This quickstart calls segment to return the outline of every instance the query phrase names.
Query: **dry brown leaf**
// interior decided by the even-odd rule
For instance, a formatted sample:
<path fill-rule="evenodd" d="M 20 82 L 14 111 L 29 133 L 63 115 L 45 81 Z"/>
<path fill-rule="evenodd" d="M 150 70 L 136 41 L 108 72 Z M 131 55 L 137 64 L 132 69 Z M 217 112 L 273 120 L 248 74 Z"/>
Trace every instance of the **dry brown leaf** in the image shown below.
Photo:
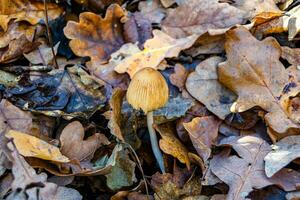
<path fill-rule="evenodd" d="M 190 169 L 190 162 L 188 154 L 188 151 L 185 146 L 181 143 L 179 139 L 176 138 L 174 128 L 168 123 L 164 123 L 166 124 L 156 125 L 155 124 L 155 129 L 159 132 L 162 138 L 159 142 L 159 145 L 163 152 L 167 154 L 171 155 L 176 158 L 182 163 L 186 164 L 187 168 Z"/>
<path fill-rule="evenodd" d="M 117 63 L 118 63 L 115 68 L 115 71 L 119 73 L 123 73 L 127 72 L 131 77 L 138 71 L 144 68 L 148 68 L 148 67 L 156 69 L 158 68 L 160 63 L 166 58 L 170 58 L 178 56 L 181 50 L 187 49 L 187 48 L 191 47 L 198 37 L 197 35 L 193 35 L 188 37 L 179 39 L 175 39 L 166 34 L 161 31 L 157 30 L 153 30 L 154 38 L 150 39 L 145 42 L 143 51 L 139 50 L 137 46 L 132 44 L 125 44 L 120 50 L 116 52 L 112 55 L 112 59 Z M 124 58 L 122 61 L 118 60 L 121 54 Z M 123 52 L 126 52 L 125 56 Z"/>
<path fill-rule="evenodd" d="M 249 17 L 252 18 L 261 13 L 279 13 L 281 14 L 282 12 L 277 6 L 274 0 L 234 0 L 234 2 L 232 5 L 237 8 L 243 10 L 247 13 L 248 13 Z"/>
<path fill-rule="evenodd" d="M 285 107 L 286 101 L 289 101 L 289 95 L 281 95 L 290 91 L 286 88 L 289 84 L 289 75 L 279 60 L 281 47 L 274 38 L 267 38 L 263 41 L 259 41 L 251 35 L 251 33 L 246 29 L 242 27 L 228 31 L 226 35 L 226 40 L 225 47 L 227 55 L 227 61 L 219 65 L 218 72 L 220 82 L 233 91 L 239 96 L 236 102 L 232 105 L 231 110 L 233 112 L 242 112 L 258 105 L 268 113 L 264 117 L 271 129 L 278 133 L 281 137 L 287 134 L 294 134 L 300 131 L 299 119 L 295 115 L 289 114 Z"/>
<path fill-rule="evenodd" d="M 54 161 L 55 162 L 66 163 L 70 161 L 67 157 L 61 154 L 58 147 L 52 145 L 36 137 L 18 131 L 12 130 L 11 130 L 7 132 L 5 136 L 8 138 L 13 139 L 15 145 L 17 149 L 20 154 L 26 157 L 34 157 L 46 160 Z"/>
<path fill-rule="evenodd" d="M 80 122 L 76 121 L 74 121 L 67 125 L 63 130 L 60 136 L 61 148 L 60 148 L 62 153 L 67 156 L 71 159 L 77 159 L 78 161 L 82 161 L 87 159 L 91 159 L 95 152 L 100 146 L 109 144 L 110 143 L 106 137 L 103 134 L 97 133 L 91 136 L 84 140 L 84 128 Z"/>
<path fill-rule="evenodd" d="M 0 63 L 7 63 L 12 62 L 16 60 L 20 57 L 23 56 L 24 53 L 28 53 L 33 50 L 39 46 L 39 43 L 37 42 L 32 42 L 27 39 L 26 35 L 21 35 L 20 37 L 11 41 L 10 42 L 7 48 L 4 48 L 0 49 Z"/>
<path fill-rule="evenodd" d="M 138 6 L 139 8 L 139 9 L 143 15 L 145 17 L 152 23 L 160 24 L 164 17 L 165 17 L 166 13 L 166 11 L 162 6 L 159 0 L 153 0 L 151 1 L 140 1 Z"/>
<path fill-rule="evenodd" d="M 191 73 L 188 77 L 186 83 L 186 87 L 188 91 L 191 95 L 202 103 L 212 112 L 220 118 L 223 119 L 230 113 L 230 107 L 236 98 L 235 94 L 220 84 L 218 80 L 217 65 L 225 59 L 216 56 L 207 59 L 202 62 L 196 67 L 195 72 Z"/>
<path fill-rule="evenodd" d="M 123 33 L 123 26 L 121 20 L 125 15 L 124 11 L 118 4 L 113 4 L 107 9 L 105 17 L 103 18 L 100 16 L 90 12 L 85 12 L 80 14 L 79 18 L 79 22 L 69 21 L 64 29 L 64 33 L 67 38 L 71 39 L 69 45 L 74 53 L 78 56 L 84 57 L 86 56 L 90 57 L 92 63 L 102 63 L 108 60 L 111 53 L 117 50 L 124 44 Z"/>
<path fill-rule="evenodd" d="M 23 35 L 25 35 L 27 40 L 31 42 L 33 41 L 35 35 L 35 31 L 36 27 L 34 26 L 29 26 L 25 24 L 18 22 L 10 24 L 7 31 L 0 31 L 0 48 L 4 48 L 4 47 L 8 46 L 11 41 L 19 38 Z"/>
<path fill-rule="evenodd" d="M 23 111 L 9 102 L 8 100 L 3 99 L 0 103 L 0 131 L 3 135 L 3 132 L 8 131 L 12 129 L 17 131 L 21 131 L 27 133 L 31 133 L 32 125 L 32 119 L 33 117 L 31 113 Z"/>
<path fill-rule="evenodd" d="M 171 83 L 177 87 L 178 87 L 180 91 L 183 91 L 185 88 L 185 84 L 188 74 L 188 72 L 183 65 L 179 64 L 176 64 L 174 67 L 174 73 L 170 75 L 170 79 L 169 77 Z"/>
<path fill-rule="evenodd" d="M 300 137 L 299 135 L 297 136 L 289 136 L 284 138 L 278 142 L 273 145 L 272 146 L 272 151 L 268 153 L 264 159 L 265 161 L 265 171 L 267 176 L 270 177 L 272 176 L 295 159 L 300 158 Z"/>
<path fill-rule="evenodd" d="M 44 4 L 41 2 L 34 1 L 30 0 L 1 0 L 0 3 L 0 27 L 5 31 L 6 31 L 8 27 L 8 23 L 12 20 L 16 21 L 14 22 L 21 21 L 26 21 L 33 25 L 37 25 L 40 21 L 45 19 Z M 62 7 L 61 7 L 56 4 L 52 3 L 48 3 L 48 16 L 49 20 L 53 20 L 61 15 L 63 11 Z"/>
<path fill-rule="evenodd" d="M 210 30 L 219 29 L 227 29 L 231 27 L 244 22 L 245 18 L 245 12 L 234 7 L 226 3 L 218 3 L 218 0 L 185 0 L 175 9 L 169 9 L 166 19 L 162 23 L 162 29 L 171 36 L 175 38 L 186 37 L 193 34 L 201 35 Z"/>
<path fill-rule="evenodd" d="M 198 117 L 194 118 L 191 122 L 187 123 L 183 123 L 183 125 L 188 132 L 191 140 L 198 154 L 204 161 L 206 163 L 211 154 L 211 149 L 214 144 L 215 144 L 218 134 L 219 125 L 221 124 L 221 121 L 216 118 L 217 117 L 211 116 L 206 116 L 204 117 Z"/>
<path fill-rule="evenodd" d="M 300 64 L 300 48 L 290 48 L 286 46 L 282 46 L 284 47 L 281 47 L 282 51 L 281 57 L 285 59 L 291 64 L 295 66 L 299 66 Z"/>
<path fill-rule="evenodd" d="M 227 197 L 228 200 L 241 200 L 246 198 L 253 189 L 259 189 L 271 185 L 278 185 L 286 191 L 291 191 L 296 189 L 296 187 L 300 180 L 300 173 L 292 170 L 282 170 L 271 178 L 269 178 L 265 175 L 264 168 L 264 162 L 263 158 L 271 151 L 271 146 L 261 139 L 257 137 L 249 136 L 239 137 L 231 136 L 222 140 L 220 144 L 226 146 L 230 145 L 237 152 L 239 156 L 233 155 L 231 156 L 223 154 L 214 156 L 210 163 L 210 166 L 213 173 L 230 187 Z"/>

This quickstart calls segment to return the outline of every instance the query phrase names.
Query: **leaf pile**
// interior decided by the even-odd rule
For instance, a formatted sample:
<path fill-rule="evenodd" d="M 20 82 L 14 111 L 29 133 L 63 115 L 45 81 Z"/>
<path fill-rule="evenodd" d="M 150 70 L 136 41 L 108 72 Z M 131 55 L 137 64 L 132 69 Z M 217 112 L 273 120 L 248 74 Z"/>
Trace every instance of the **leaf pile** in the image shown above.
<path fill-rule="evenodd" d="M 80 200 L 84 199 L 139 200 L 235 200 L 300 199 L 300 22 L 300 1 L 295 0 L 104 0 L 0 0 L 0 193 L 0 199 L 13 200 Z M 146 116 L 141 110 L 136 110 L 127 102 L 126 93 L 129 84 L 136 73 L 145 68 L 152 68 L 163 75 L 169 87 L 169 100 L 163 107 L 153 111 L 154 126 L 166 171 L 162 174 L 152 151 Z"/>

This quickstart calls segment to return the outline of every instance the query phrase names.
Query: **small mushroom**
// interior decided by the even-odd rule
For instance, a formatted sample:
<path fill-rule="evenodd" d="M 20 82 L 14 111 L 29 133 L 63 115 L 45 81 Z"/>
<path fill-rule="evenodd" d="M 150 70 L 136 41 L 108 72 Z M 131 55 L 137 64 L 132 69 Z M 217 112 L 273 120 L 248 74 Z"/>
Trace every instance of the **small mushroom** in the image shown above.
<path fill-rule="evenodd" d="M 133 77 L 129 85 L 126 96 L 128 103 L 132 105 L 136 109 L 142 109 L 146 113 L 147 117 L 147 124 L 150 136 L 152 150 L 162 172 L 165 173 L 165 171 L 162 154 L 159 148 L 155 131 L 153 127 L 153 111 L 164 106 L 168 102 L 169 91 L 167 83 L 161 73 L 151 68 L 144 68 L 136 73 Z"/>

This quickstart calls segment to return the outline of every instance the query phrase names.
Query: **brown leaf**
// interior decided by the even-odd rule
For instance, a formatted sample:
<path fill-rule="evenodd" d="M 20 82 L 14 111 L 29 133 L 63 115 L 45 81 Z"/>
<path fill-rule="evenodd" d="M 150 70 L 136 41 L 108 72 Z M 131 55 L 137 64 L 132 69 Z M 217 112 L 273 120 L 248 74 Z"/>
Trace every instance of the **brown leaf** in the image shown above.
<path fill-rule="evenodd" d="M 82 161 L 86 159 L 91 159 L 94 153 L 100 146 L 109 144 L 110 143 L 106 137 L 103 134 L 97 133 L 91 136 L 84 140 L 83 141 L 84 135 L 84 129 L 80 122 L 76 121 L 74 121 L 67 125 L 63 130 L 60 136 L 61 146 L 61 152 L 69 158 L 72 159 L 76 159 L 80 161 Z"/>
<path fill-rule="evenodd" d="M 271 146 L 261 139 L 257 137 L 249 136 L 239 137 L 231 136 L 222 140 L 220 144 L 226 146 L 230 145 L 237 152 L 239 156 L 233 155 L 217 155 L 211 160 L 210 165 L 212 171 L 216 176 L 229 185 L 230 188 L 227 197 L 228 200 L 236 200 L 245 199 L 248 194 L 254 189 L 259 189 L 269 185 L 275 184 L 287 191 L 295 190 L 300 178 L 300 173 L 294 171 L 284 170 L 276 174 L 276 176 L 269 178 L 265 175 L 264 168 L 264 162 L 263 158 L 271 151 Z"/>
<path fill-rule="evenodd" d="M 185 87 L 185 83 L 188 75 L 188 72 L 183 65 L 179 64 L 176 64 L 174 68 L 174 73 L 170 75 L 170 82 L 174 85 L 179 88 L 180 91 L 183 91 Z"/>
<path fill-rule="evenodd" d="M 44 13 L 44 4 L 41 2 L 34 1 L 30 0 L 1 0 L 0 3 L 0 25 L 4 31 L 6 31 L 8 26 L 8 24 L 11 20 L 18 21 L 26 21 L 33 25 L 37 24 L 41 21 L 45 19 Z M 49 20 L 53 20 L 61 15 L 63 11 L 62 7 L 61 7 L 56 4 L 52 3 L 47 3 L 48 7 L 47 12 L 48 10 L 48 16 Z"/>
<path fill-rule="evenodd" d="M 234 0 L 234 2 L 232 5 L 237 8 L 243 10 L 247 13 L 248 13 L 249 17 L 252 18 L 258 14 L 265 12 L 266 13 L 281 13 L 283 12 L 279 9 L 274 1 L 275 0 Z"/>
<path fill-rule="evenodd" d="M 79 18 L 79 22 L 69 21 L 64 29 L 64 33 L 67 38 L 71 39 L 69 45 L 74 53 L 78 56 L 84 57 L 86 56 L 90 57 L 92 63 L 102 63 L 108 60 L 111 53 L 117 50 L 124 44 L 123 33 L 123 26 L 120 20 L 125 16 L 125 12 L 120 6 L 116 4 L 112 4 L 107 10 L 104 19 L 100 16 L 90 12 L 85 12 L 80 14 Z"/>
<path fill-rule="evenodd" d="M 300 48 L 291 48 L 284 46 L 282 48 L 281 46 L 282 52 L 281 57 L 285 59 L 291 64 L 295 66 L 296 66 L 300 65 Z"/>
<path fill-rule="evenodd" d="M 29 41 L 25 35 L 23 35 L 18 38 L 11 41 L 10 42 L 7 48 L 0 49 L 0 63 L 7 63 L 12 62 L 16 60 L 20 57 L 25 53 L 28 53 L 33 50 L 39 46 L 39 43 L 37 42 L 33 42 Z"/>
<path fill-rule="evenodd" d="M 12 191 L 6 199 L 8 200 L 23 199 L 42 199 L 46 200 L 61 199 L 75 199 L 81 200 L 82 198 L 79 192 L 71 188 L 61 187 L 53 183 L 47 182 L 47 174 L 43 173 L 37 174 L 33 168 L 24 160 L 24 158 L 19 155 L 16 149 L 14 148 L 9 157 L 13 160 L 11 160 L 13 164 L 12 171 L 14 178 L 12 185 Z"/>
<path fill-rule="evenodd" d="M 264 117 L 268 125 L 276 132 L 284 136 L 284 134 L 291 134 L 300 131 L 299 119 L 292 115 L 290 115 L 284 107 L 287 101 L 289 101 L 289 95 L 281 96 L 285 93 L 289 93 L 285 87 L 289 85 L 289 78 L 288 73 L 279 60 L 280 54 L 280 46 L 274 38 L 267 38 L 263 41 L 259 41 L 254 38 L 249 31 L 241 27 L 227 32 L 226 36 L 227 40 L 225 46 L 228 60 L 225 63 L 219 64 L 218 73 L 220 82 L 233 91 L 239 96 L 236 102 L 232 105 L 231 110 L 233 112 L 243 112 L 255 106 L 259 106 L 267 112 L 268 112 Z M 258 56 L 260 51 L 262 56 Z"/>
<path fill-rule="evenodd" d="M 212 112 L 220 118 L 223 119 L 230 113 L 230 107 L 236 98 L 235 94 L 234 94 L 229 90 L 220 84 L 218 80 L 217 67 L 218 64 L 223 61 L 223 58 L 215 56 L 207 59 L 202 62 L 196 67 L 195 72 L 191 73 L 188 77 L 186 83 L 186 87 L 189 93 L 198 100 L 206 106 L 208 110 Z"/>
<path fill-rule="evenodd" d="M 190 169 L 190 163 L 188 155 L 188 151 L 185 147 L 180 141 L 181 140 L 177 139 L 174 133 L 175 131 L 172 126 L 168 123 L 164 124 L 158 125 L 155 125 L 155 129 L 159 132 L 162 138 L 159 142 L 159 145 L 163 152 L 167 154 L 171 155 L 176 158 L 182 163 L 186 164 L 187 168 Z"/>
<path fill-rule="evenodd" d="M 265 161 L 265 171 L 267 176 L 270 177 L 272 176 L 295 159 L 300 158 L 300 137 L 299 135 L 297 136 L 289 136 L 284 138 L 272 146 L 272 151 L 267 154 L 264 159 Z"/>
<path fill-rule="evenodd" d="M 4 99 L 0 102 L 0 132 L 3 134 L 4 131 L 8 131 L 12 129 L 17 131 L 21 131 L 27 133 L 31 133 L 32 125 L 32 117 L 31 113 L 23 111 L 9 102 L 9 101 L 8 101 Z"/>
<path fill-rule="evenodd" d="M 183 125 L 188 132 L 191 140 L 197 152 L 205 162 L 207 161 L 211 154 L 211 150 L 212 146 L 216 141 L 218 134 L 218 129 L 221 122 L 220 120 L 213 116 L 206 116 L 204 117 L 198 117 L 194 118 L 191 122 L 187 123 L 183 123 Z"/>
<path fill-rule="evenodd" d="M 162 29 L 171 36 L 175 38 L 186 37 L 193 34 L 201 35 L 210 30 L 217 29 L 227 29 L 237 24 L 243 23 L 245 18 L 245 13 L 242 11 L 226 3 L 218 3 L 218 0 L 186 0 L 181 2 L 180 6 L 175 9 L 170 9 L 165 20 L 162 23 Z"/>
<path fill-rule="evenodd" d="M 165 17 L 166 13 L 166 11 L 162 6 L 160 2 L 160 0 L 154 0 L 150 1 L 140 1 L 138 6 L 140 11 L 141 11 L 142 15 L 146 18 L 152 23 L 160 24 L 164 17 Z"/>
<path fill-rule="evenodd" d="M 161 31 L 157 30 L 153 30 L 154 37 L 146 41 L 144 45 L 144 50 L 140 51 L 135 45 L 131 44 L 126 44 L 117 52 L 111 57 L 116 61 L 117 65 L 114 70 L 119 73 L 123 73 L 127 72 L 131 77 L 138 71 L 144 68 L 150 67 L 151 68 L 157 69 L 162 61 L 166 58 L 170 58 L 178 56 L 181 50 L 189 48 L 195 42 L 198 37 L 197 35 L 193 35 L 188 37 L 179 39 L 175 39 L 166 34 Z M 124 60 L 118 61 L 120 55 L 124 56 Z M 126 54 L 122 54 L 120 52 L 126 52 Z"/>

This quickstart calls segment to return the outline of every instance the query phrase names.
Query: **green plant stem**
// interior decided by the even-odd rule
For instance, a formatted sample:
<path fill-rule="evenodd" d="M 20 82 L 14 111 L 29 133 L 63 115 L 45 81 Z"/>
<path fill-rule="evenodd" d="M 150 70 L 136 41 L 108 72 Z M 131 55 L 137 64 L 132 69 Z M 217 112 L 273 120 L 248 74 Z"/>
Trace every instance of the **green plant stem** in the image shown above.
<path fill-rule="evenodd" d="M 147 113 L 147 124 L 150 137 L 151 144 L 153 153 L 157 161 L 162 172 L 163 173 L 165 173 L 165 169 L 164 164 L 163 157 L 158 145 L 156 133 L 153 127 L 153 113 L 152 111 Z"/>

